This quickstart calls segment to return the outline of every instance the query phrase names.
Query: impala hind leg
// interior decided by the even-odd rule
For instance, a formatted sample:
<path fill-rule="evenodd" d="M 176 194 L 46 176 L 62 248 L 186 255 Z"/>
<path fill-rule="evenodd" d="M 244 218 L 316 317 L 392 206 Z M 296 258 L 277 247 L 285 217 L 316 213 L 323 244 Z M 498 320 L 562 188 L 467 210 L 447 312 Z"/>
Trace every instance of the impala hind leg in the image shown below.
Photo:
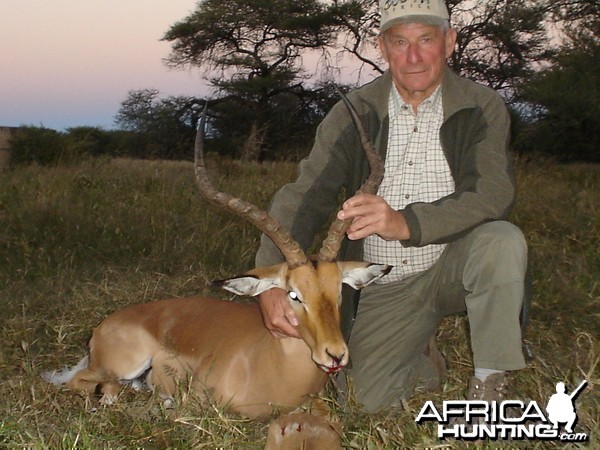
<path fill-rule="evenodd" d="M 71 389 L 93 393 L 97 392 L 99 388 L 108 395 L 106 402 L 112 398 L 116 398 L 119 388 L 119 383 L 112 377 L 102 370 L 95 370 L 89 367 L 90 357 L 86 356 L 79 361 L 77 365 L 71 368 L 46 372 L 42 373 L 42 378 L 46 381 L 55 385 L 65 385 Z"/>
<path fill-rule="evenodd" d="M 114 377 L 110 377 L 105 373 L 95 371 L 85 368 L 75 374 L 73 378 L 67 383 L 67 386 L 72 389 L 84 391 L 90 393 L 101 393 L 100 405 L 111 405 L 116 401 L 121 385 Z"/>
<path fill-rule="evenodd" d="M 66 383 L 69 388 L 85 391 L 92 393 L 101 394 L 100 404 L 108 406 L 115 403 L 122 385 L 135 383 L 150 367 L 152 359 L 147 356 L 139 355 L 126 357 L 117 351 L 105 353 L 96 352 L 92 350 L 90 354 L 89 365 L 75 373 L 71 379 Z"/>
<path fill-rule="evenodd" d="M 104 405 L 109 405 L 115 402 L 123 384 L 139 384 L 138 380 L 151 367 L 153 350 L 152 341 L 148 339 L 146 333 L 140 332 L 138 328 L 126 328 L 116 326 L 110 321 L 110 317 L 94 330 L 89 345 L 89 365 L 74 375 L 73 379 L 68 383 L 69 387 L 103 395 L 99 402 Z"/>

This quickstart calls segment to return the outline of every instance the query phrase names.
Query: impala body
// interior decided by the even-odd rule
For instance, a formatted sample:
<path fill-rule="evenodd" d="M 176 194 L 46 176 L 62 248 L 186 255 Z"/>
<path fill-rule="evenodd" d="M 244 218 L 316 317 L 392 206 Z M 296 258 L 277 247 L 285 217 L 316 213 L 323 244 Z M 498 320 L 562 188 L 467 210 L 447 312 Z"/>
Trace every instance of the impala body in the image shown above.
<path fill-rule="evenodd" d="M 110 404 L 115 401 L 122 384 L 143 381 L 151 388 L 158 388 L 164 396 L 171 397 L 176 393 L 178 381 L 190 380 L 192 388 L 202 395 L 207 393 L 220 403 L 241 414 L 251 417 L 272 413 L 273 408 L 290 409 L 299 406 L 310 396 L 319 392 L 327 381 L 327 375 L 339 371 L 349 362 L 348 350 L 340 329 L 340 311 L 342 282 L 358 290 L 388 273 L 392 266 L 365 263 L 337 261 L 340 244 L 349 223 L 338 219 L 334 221 L 320 251 L 314 258 L 307 258 L 299 246 L 275 219 L 248 202 L 216 190 L 211 183 L 205 169 L 203 154 L 203 140 L 206 108 L 196 138 L 195 165 L 196 181 L 200 191 L 207 200 L 240 216 L 255 225 L 273 240 L 285 258 L 285 262 L 274 266 L 255 269 L 241 276 L 217 282 L 223 288 L 240 295 L 255 296 L 271 288 L 284 288 L 298 319 L 298 329 L 302 339 L 275 339 L 264 326 L 257 303 L 242 304 L 211 298 L 196 298 L 165 300 L 132 306 L 109 315 L 94 331 L 89 344 L 89 355 L 73 368 L 44 374 L 48 381 L 73 388 L 102 394 L 101 403 Z M 364 148 L 371 165 L 371 173 L 358 192 L 375 193 L 383 176 L 383 164 L 366 138 L 364 128 L 349 102 L 343 97 L 357 127 Z"/>
<path fill-rule="evenodd" d="M 253 295 L 272 286 L 283 287 L 280 280 L 287 280 L 287 286 L 295 286 L 298 277 L 304 285 L 301 290 L 289 292 L 299 319 L 299 330 L 303 339 L 275 339 L 264 327 L 258 305 L 254 303 L 239 303 L 211 298 L 191 298 L 166 300 L 134 305 L 109 315 L 94 331 L 89 344 L 89 356 L 73 369 L 46 375 L 47 380 L 57 384 L 66 383 L 69 388 L 103 393 L 102 404 L 109 404 L 115 401 L 122 384 L 142 379 L 152 388 L 157 387 L 163 396 L 171 397 L 177 392 L 177 382 L 190 380 L 193 389 L 201 395 L 210 394 L 216 401 L 234 411 L 249 417 L 270 414 L 274 409 L 289 410 L 300 405 L 323 388 L 328 374 L 336 372 L 348 363 L 348 352 L 339 327 L 339 295 L 342 280 L 356 287 L 367 280 L 378 278 L 389 271 L 388 266 L 358 263 L 317 262 L 314 266 L 311 262 L 288 272 L 286 264 L 251 271 L 247 275 L 220 282 L 229 291 Z M 328 286 L 320 286 L 325 280 Z"/>

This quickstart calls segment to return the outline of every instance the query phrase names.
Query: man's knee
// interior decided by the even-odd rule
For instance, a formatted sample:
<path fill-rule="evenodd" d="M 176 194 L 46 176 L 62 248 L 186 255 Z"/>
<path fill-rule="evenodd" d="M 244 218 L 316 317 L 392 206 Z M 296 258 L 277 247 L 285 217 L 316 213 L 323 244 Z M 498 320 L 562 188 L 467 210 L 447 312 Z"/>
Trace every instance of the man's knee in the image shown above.
<path fill-rule="evenodd" d="M 491 282 L 498 283 L 524 279 L 527 268 L 527 246 L 524 235 L 518 227 L 506 221 L 496 221 L 483 224 L 473 230 L 474 240 L 469 268 L 477 272 L 493 272 Z"/>
<path fill-rule="evenodd" d="M 490 244 L 488 245 L 500 245 L 516 252 L 521 252 L 526 254 L 527 250 L 527 245 L 522 231 L 515 225 L 509 222 L 503 221 L 494 221 L 485 223 L 476 228 L 473 232 L 477 234 L 482 241 Z"/>

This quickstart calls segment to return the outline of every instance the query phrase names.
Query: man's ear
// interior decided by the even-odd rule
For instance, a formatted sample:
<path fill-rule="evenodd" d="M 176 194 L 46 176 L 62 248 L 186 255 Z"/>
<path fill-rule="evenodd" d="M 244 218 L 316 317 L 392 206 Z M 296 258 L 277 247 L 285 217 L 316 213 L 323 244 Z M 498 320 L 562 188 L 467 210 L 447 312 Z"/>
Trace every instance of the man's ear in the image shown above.
<path fill-rule="evenodd" d="M 457 32 L 454 28 L 450 28 L 446 33 L 445 40 L 445 50 L 446 58 L 450 58 L 454 52 L 455 50 L 457 39 Z"/>
<path fill-rule="evenodd" d="M 389 62 L 387 51 L 387 50 L 384 33 L 380 33 L 378 36 L 378 44 L 380 52 L 382 56 L 386 62 Z"/>

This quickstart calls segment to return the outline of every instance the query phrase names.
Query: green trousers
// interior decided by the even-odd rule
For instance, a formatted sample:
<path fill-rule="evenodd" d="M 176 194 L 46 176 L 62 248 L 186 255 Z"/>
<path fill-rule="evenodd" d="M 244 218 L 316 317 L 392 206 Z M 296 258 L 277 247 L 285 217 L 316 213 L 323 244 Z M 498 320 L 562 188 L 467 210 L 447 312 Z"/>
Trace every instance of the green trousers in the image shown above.
<path fill-rule="evenodd" d="M 501 370 L 514 370 L 526 367 L 522 352 L 521 331 L 519 317 L 524 295 L 525 276 L 527 267 L 527 247 L 522 232 L 509 222 L 497 221 L 480 225 L 464 237 L 448 245 L 441 257 L 430 269 L 399 282 L 371 285 L 362 290 L 356 318 L 349 342 L 352 366 L 348 371 L 357 399 L 367 410 L 372 411 L 399 404 L 401 399 L 410 397 L 428 359 L 423 355 L 429 339 L 436 330 L 441 320 L 447 315 L 466 312 L 468 316 L 474 367 Z"/>

